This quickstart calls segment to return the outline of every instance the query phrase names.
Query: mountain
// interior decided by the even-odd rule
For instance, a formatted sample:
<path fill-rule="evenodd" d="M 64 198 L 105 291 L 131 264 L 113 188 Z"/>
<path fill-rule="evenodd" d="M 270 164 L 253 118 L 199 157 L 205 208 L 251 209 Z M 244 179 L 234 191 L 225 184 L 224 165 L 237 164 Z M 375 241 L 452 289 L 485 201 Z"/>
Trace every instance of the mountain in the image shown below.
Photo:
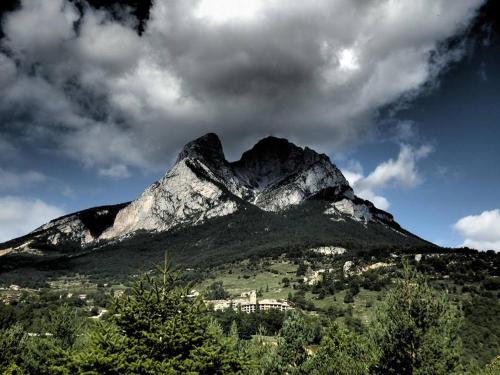
<path fill-rule="evenodd" d="M 231 163 L 226 160 L 220 140 L 215 134 L 209 133 L 185 145 L 172 168 L 158 181 L 152 184 L 135 201 L 118 205 L 92 208 L 53 220 L 27 235 L 0 245 L 0 255 L 17 258 L 28 254 L 31 258 L 74 257 L 105 252 L 112 248 L 115 253 L 134 244 L 140 248 L 151 241 L 153 247 L 169 246 L 180 257 L 191 252 L 193 259 L 205 259 L 209 253 L 214 257 L 224 255 L 214 250 L 227 248 L 236 249 L 242 255 L 249 255 L 257 249 L 264 251 L 278 248 L 282 251 L 315 245 L 341 246 L 351 250 L 382 247 L 434 246 L 400 227 L 391 214 L 378 209 L 370 202 L 357 197 L 341 172 L 325 154 L 320 154 L 308 148 L 301 148 L 284 139 L 269 137 L 263 139 L 243 154 L 240 160 Z M 267 245 L 263 246 L 253 234 L 258 232 Z M 178 243 L 183 237 L 181 250 Z"/>

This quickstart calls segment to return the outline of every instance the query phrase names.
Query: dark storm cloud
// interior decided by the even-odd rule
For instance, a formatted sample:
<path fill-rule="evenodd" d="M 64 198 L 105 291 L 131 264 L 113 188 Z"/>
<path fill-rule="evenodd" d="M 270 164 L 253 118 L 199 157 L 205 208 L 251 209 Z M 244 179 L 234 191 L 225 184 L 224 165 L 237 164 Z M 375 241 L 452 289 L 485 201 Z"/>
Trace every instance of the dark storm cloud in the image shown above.
<path fill-rule="evenodd" d="M 63 0 L 43 1 L 23 0 L 20 9 L 4 18 L 2 48 L 5 53 L 0 54 L 0 133 L 35 144 L 53 143 L 58 151 L 96 168 L 102 175 L 129 176 L 128 166 L 162 167 L 182 143 L 208 131 L 219 132 L 231 154 L 262 136 L 272 133 L 320 147 L 341 147 L 356 141 L 370 129 L 372 118 L 380 108 L 418 93 L 451 61 L 461 57 L 462 48 L 442 49 L 442 42 L 466 30 L 480 4 L 481 0 L 463 0 L 450 6 L 448 1 L 374 1 L 322 0 L 303 2 L 250 0 L 243 3 L 225 0 L 179 1 L 157 0 L 150 11 L 149 21 L 141 36 L 135 30 L 136 22 L 113 18 L 107 12 L 88 7 L 77 9 L 73 3 Z"/>

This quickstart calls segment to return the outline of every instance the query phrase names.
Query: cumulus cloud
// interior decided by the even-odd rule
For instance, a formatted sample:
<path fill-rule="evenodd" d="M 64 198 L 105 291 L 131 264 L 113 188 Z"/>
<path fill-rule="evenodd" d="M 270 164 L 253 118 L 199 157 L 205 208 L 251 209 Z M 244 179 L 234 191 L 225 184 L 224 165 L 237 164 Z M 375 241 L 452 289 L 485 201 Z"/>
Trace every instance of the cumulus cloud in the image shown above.
<path fill-rule="evenodd" d="M 327 151 L 359 141 L 370 127 L 374 116 L 381 107 L 410 99 L 434 82 L 442 69 L 464 52 L 459 42 L 453 49 L 443 48 L 445 40 L 464 32 L 483 0 L 463 0 L 450 6 L 446 0 L 400 1 L 378 1 L 322 0 L 307 2 L 248 0 L 242 4 L 223 0 L 178 1 L 158 0 L 154 2 L 149 23 L 141 36 L 135 33 L 130 23 L 113 20 L 104 12 L 86 8 L 82 14 L 67 0 L 22 0 L 20 9 L 5 17 L 0 63 L 0 134 L 13 134 L 34 145 L 49 143 L 73 158 L 99 170 L 110 165 L 150 167 L 164 166 L 181 144 L 207 131 L 218 132 L 233 153 L 262 137 L 273 133 Z"/>
<path fill-rule="evenodd" d="M 0 197 L 0 243 L 25 234 L 35 229 L 39 226 L 55 218 L 62 216 L 64 212 L 61 208 L 54 206 L 37 199 L 31 199 L 13 196 Z"/>
<path fill-rule="evenodd" d="M 389 201 L 377 192 L 387 188 L 401 187 L 406 188 L 412 188 L 418 185 L 422 179 L 417 167 L 417 161 L 428 156 L 434 150 L 431 146 L 426 144 L 416 148 L 407 144 L 401 144 L 399 153 L 397 159 L 390 159 L 379 164 L 372 172 L 365 176 L 363 173 L 363 169 L 359 163 L 354 164 L 342 171 L 357 195 L 363 198 L 371 201 L 380 209 L 387 210 L 390 205 Z"/>
<path fill-rule="evenodd" d="M 35 171 L 19 172 L 14 172 L 10 171 L 0 168 L 0 190 L 18 189 L 33 185 L 34 184 L 46 181 L 48 179 L 45 175 Z"/>
<path fill-rule="evenodd" d="M 478 215 L 472 215 L 464 217 L 457 221 L 453 226 L 454 228 L 464 239 L 462 246 L 464 246 L 481 250 L 493 250 L 500 251 L 500 209 L 494 209 L 489 211 L 484 211 Z"/>

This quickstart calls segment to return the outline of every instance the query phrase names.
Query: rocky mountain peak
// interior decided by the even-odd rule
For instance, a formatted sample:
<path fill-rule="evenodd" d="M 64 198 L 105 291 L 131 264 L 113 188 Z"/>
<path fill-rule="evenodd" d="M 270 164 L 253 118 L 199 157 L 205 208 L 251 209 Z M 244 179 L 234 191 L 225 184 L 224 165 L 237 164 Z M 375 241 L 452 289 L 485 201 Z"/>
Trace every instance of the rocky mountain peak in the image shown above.
<path fill-rule="evenodd" d="M 325 206 L 323 214 L 335 222 L 349 220 L 363 223 L 378 222 L 396 229 L 392 216 L 375 208 L 371 203 L 357 198 L 341 172 L 326 155 L 318 153 L 311 149 L 297 146 L 285 139 L 274 137 L 264 138 L 243 154 L 240 160 L 230 164 L 225 158 L 221 142 L 216 134 L 209 133 L 186 144 L 180 153 L 174 166 L 158 181 L 149 186 L 139 197 L 129 204 L 109 208 L 77 213 L 57 220 L 35 232 L 35 236 L 44 236 L 52 245 L 69 238 L 85 244 L 122 238 L 140 231 L 163 232 L 182 226 L 196 225 L 217 217 L 229 215 L 249 208 L 280 213 L 311 200 L 321 200 Z"/>
<path fill-rule="evenodd" d="M 270 136 L 261 140 L 257 143 L 249 150 L 244 153 L 239 161 L 234 163 L 236 165 L 240 165 L 250 167 L 254 166 L 256 162 L 266 162 L 273 161 L 283 164 L 292 162 L 296 164 L 310 164 L 323 158 L 327 158 L 326 155 L 321 155 L 306 147 L 304 149 L 294 144 L 283 138 L 279 138 Z"/>
<path fill-rule="evenodd" d="M 188 157 L 194 159 L 201 159 L 211 163 L 225 162 L 225 158 L 222 145 L 220 140 L 218 136 L 214 133 L 208 133 L 186 144 L 180 153 L 177 159 L 177 162 Z"/>
<path fill-rule="evenodd" d="M 329 162 L 327 155 L 321 155 L 306 147 L 305 149 L 299 147 L 285 139 L 271 136 L 261 140 L 242 155 L 241 159 L 233 163 L 232 166 L 238 176 L 250 186 L 256 188 L 264 188 L 277 182 L 282 179 L 299 172 L 322 160 Z"/>

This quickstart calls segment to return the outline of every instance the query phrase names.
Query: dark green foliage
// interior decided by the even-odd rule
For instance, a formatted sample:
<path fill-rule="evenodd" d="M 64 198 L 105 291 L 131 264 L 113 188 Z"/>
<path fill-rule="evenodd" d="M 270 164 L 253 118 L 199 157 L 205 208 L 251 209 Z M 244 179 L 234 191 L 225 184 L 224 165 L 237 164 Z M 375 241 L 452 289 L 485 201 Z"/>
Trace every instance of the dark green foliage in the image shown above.
<path fill-rule="evenodd" d="M 344 298 L 344 303 L 353 303 L 354 301 L 354 296 L 351 290 L 348 290 L 345 295 Z"/>
<path fill-rule="evenodd" d="M 75 366 L 78 370 L 91 374 L 121 374 L 125 373 L 158 374 L 199 373 L 203 374 L 220 373 L 236 373 L 242 370 L 243 362 L 229 339 L 225 338 L 220 328 L 209 320 L 204 305 L 200 299 L 185 298 L 190 289 L 177 286 L 178 274 L 170 270 L 170 265 L 166 264 L 156 275 L 148 275 L 137 281 L 130 296 L 117 299 L 112 308 L 113 313 L 109 322 L 100 324 L 91 337 L 91 343 L 88 349 L 76 357 Z"/>
<path fill-rule="evenodd" d="M 444 290 L 451 290 L 446 278 L 429 282 L 421 275 L 407 269 L 380 270 L 344 279 L 333 272 L 324 276 L 339 277 L 337 288 L 343 288 L 352 296 L 366 280 L 386 279 L 389 275 L 402 278 L 389 283 L 385 300 L 378 302 L 376 317 L 371 317 L 369 328 L 359 318 L 358 299 L 354 305 L 339 305 L 310 314 L 297 311 L 282 312 L 271 310 L 248 314 L 231 310 L 208 312 L 201 300 L 185 298 L 191 288 L 184 282 L 190 278 L 181 278 L 167 266 L 138 279 L 128 293 L 109 304 L 112 313 L 105 319 L 96 321 L 87 318 L 91 305 L 77 299 L 59 299 L 59 293 L 43 292 L 28 303 L 21 302 L 14 306 L 0 306 L 0 373 L 51 374 L 175 374 L 179 373 L 324 374 L 441 374 L 494 375 L 498 369 L 497 363 L 485 368 L 500 351 L 497 319 L 500 314 L 499 302 L 497 296 L 487 298 L 467 294 L 464 301 L 464 323 L 461 327 L 459 310 Z M 298 306 L 308 308 L 305 293 L 315 288 L 299 283 L 292 299 L 298 301 Z M 254 259 L 245 270 L 254 273 L 272 266 L 268 262 Z M 89 297 L 105 299 L 105 286 L 101 285 Z M 309 261 L 314 270 L 323 265 L 316 260 L 304 257 L 293 261 Z M 215 283 L 211 289 L 217 293 L 223 288 L 222 283 Z M 203 273 L 207 277 L 233 264 Z M 466 351 L 461 352 L 459 334 L 463 337 Z M 474 287 L 481 293 L 487 292 L 478 282 Z M 325 293 L 324 283 L 316 294 Z M 469 371 L 460 372 L 462 365 L 467 365 Z M 331 321 L 341 316 L 343 323 Z M 469 366 L 469 359 L 476 360 L 475 365 Z M 483 282 L 493 277 L 486 274 Z"/>
<path fill-rule="evenodd" d="M 72 308 L 65 304 L 60 306 L 59 308 L 53 311 L 49 311 L 42 322 L 42 334 L 43 331 L 51 333 L 53 339 L 58 341 L 61 347 L 65 349 L 72 348 L 83 331 L 84 320 L 78 315 L 78 311 L 74 308 Z"/>
<path fill-rule="evenodd" d="M 488 277 L 483 281 L 483 285 L 486 290 L 500 290 L 500 277 Z"/>
<path fill-rule="evenodd" d="M 282 280 L 282 283 L 283 287 L 287 288 L 288 287 L 290 286 L 290 279 L 288 277 L 284 277 Z"/>
<path fill-rule="evenodd" d="M 226 299 L 230 297 L 229 293 L 224 289 L 223 284 L 222 282 L 218 281 L 217 282 L 213 282 L 207 289 L 205 293 L 205 298 L 209 300 L 219 300 Z"/>
<path fill-rule="evenodd" d="M 12 369 L 18 367 L 22 362 L 21 358 L 26 348 L 26 341 L 27 337 L 22 326 L 20 324 L 16 324 L 8 328 L 0 331 L 0 372 L 2 373 L 7 372 L 8 368 Z"/>
<path fill-rule="evenodd" d="M 448 252 L 437 257 L 424 256 L 422 260 L 417 265 L 417 270 L 423 273 L 434 277 L 446 275 L 460 285 L 467 283 L 475 283 L 483 281 L 487 275 L 489 276 L 486 282 L 492 286 L 496 284 L 495 277 L 500 277 L 500 254 L 480 252 L 471 252 L 463 254 L 459 253 L 457 248 L 453 253 Z"/>
<path fill-rule="evenodd" d="M 361 279 L 361 283 L 360 281 L 362 287 L 368 290 L 376 291 L 380 291 L 387 286 L 390 282 L 390 278 L 387 277 L 381 274 L 381 272 L 377 270 L 373 270 L 363 273 Z"/>
<path fill-rule="evenodd" d="M 300 262 L 296 272 L 296 276 L 304 276 L 306 274 L 308 266 L 303 263 L 305 262 Z"/>
<path fill-rule="evenodd" d="M 27 340 L 22 366 L 27 373 L 34 374 L 67 374 L 70 362 L 69 353 L 80 349 L 82 344 L 82 337 L 84 330 L 85 321 L 80 312 L 76 308 L 65 305 L 61 305 L 55 309 L 47 311 L 40 324 L 40 328 L 34 332 L 34 336 Z"/>
<path fill-rule="evenodd" d="M 289 300 L 295 304 L 295 306 L 303 310 L 307 310 L 312 311 L 316 309 L 313 303 L 305 298 L 304 292 L 303 290 L 299 290 L 293 295 L 291 299 L 289 297 Z"/>
<path fill-rule="evenodd" d="M 81 336 L 83 319 L 74 308 L 62 304 L 58 309 L 48 310 L 43 318 L 36 329 L 28 335 L 26 327 L 18 323 L 0 332 L 0 371 L 7 373 L 46 374 L 67 374 L 70 366 L 68 353 L 80 347 L 78 342 Z M 32 329 L 37 327 L 37 325 L 32 324 Z"/>
<path fill-rule="evenodd" d="M 306 347 L 312 339 L 312 333 L 303 316 L 299 312 L 293 311 L 284 322 L 283 326 L 278 335 L 278 344 L 273 357 L 272 363 L 267 370 L 269 374 L 285 374 L 283 373 L 296 374 L 303 373 L 303 367 L 308 357 Z"/>
<path fill-rule="evenodd" d="M 16 308 L 13 306 L 9 305 L 5 305 L 0 303 L 0 329 L 5 329 L 16 323 L 18 321 L 18 317 L 16 315 Z"/>
<path fill-rule="evenodd" d="M 465 318 L 463 326 L 461 330 L 461 335 L 464 345 L 464 353 L 466 361 L 475 360 L 481 365 L 487 364 L 500 353 L 500 303 L 498 298 L 494 299 L 485 298 L 476 296 L 464 304 L 463 309 Z"/>
<path fill-rule="evenodd" d="M 461 321 L 459 312 L 450 301 L 446 294 L 435 292 L 422 277 L 405 266 L 403 278 L 398 280 L 394 288 L 390 290 L 383 304 L 378 310 L 376 319 L 372 327 L 372 333 L 375 345 L 380 352 L 380 360 L 374 368 L 376 374 L 412 375 L 447 374 L 453 372 L 460 363 L 461 345 L 459 334 L 459 329 Z"/>
<path fill-rule="evenodd" d="M 370 374 L 370 369 L 375 363 L 377 358 L 375 352 L 366 338 L 338 325 L 337 323 L 333 323 L 327 330 L 314 356 L 311 357 L 304 366 L 305 373 L 317 375 L 333 374 L 338 375 L 366 375 Z"/>
<path fill-rule="evenodd" d="M 233 323 L 238 327 L 238 333 L 240 338 L 246 340 L 250 339 L 253 335 L 257 334 L 259 329 L 263 329 L 268 335 L 277 335 L 282 326 L 287 313 L 276 310 L 259 311 L 254 313 L 249 314 L 235 311 L 231 309 L 226 309 L 228 310 L 213 312 L 213 315 L 217 320 L 226 334 L 230 333 L 230 330 Z"/>

